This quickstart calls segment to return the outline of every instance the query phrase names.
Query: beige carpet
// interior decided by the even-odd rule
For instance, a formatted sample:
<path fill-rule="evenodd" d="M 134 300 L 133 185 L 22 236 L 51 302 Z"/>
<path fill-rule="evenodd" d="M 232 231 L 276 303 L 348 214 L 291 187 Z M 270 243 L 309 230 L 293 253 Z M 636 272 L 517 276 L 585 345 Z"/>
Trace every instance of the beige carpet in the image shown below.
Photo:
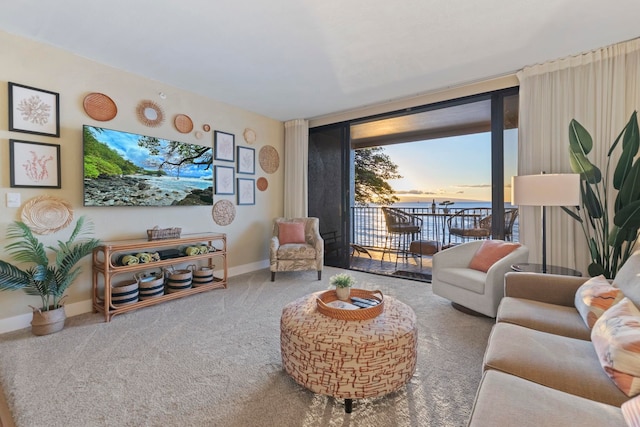
<path fill-rule="evenodd" d="M 354 272 L 360 288 L 380 290 L 409 304 L 417 314 L 419 331 L 419 354 L 416 374 L 405 388 L 381 398 L 355 400 L 352 414 L 344 413 L 343 401 L 315 394 L 296 384 L 282 371 L 279 347 L 279 320 L 282 307 L 292 300 L 312 292 L 327 289 L 329 277 L 341 270 L 326 267 L 322 281 L 315 280 L 315 272 L 278 273 L 275 284 L 269 281 L 269 272 L 264 270 L 231 278 L 229 288 L 205 293 L 116 316 L 107 324 L 99 314 L 86 314 L 69 319 L 66 328 L 58 334 L 35 338 L 28 329 L 0 335 L 0 381 L 16 425 L 21 427 L 64 426 L 282 426 L 324 427 L 329 426 L 465 426 L 481 375 L 481 361 L 493 320 L 469 316 L 454 310 L 446 300 L 432 295 L 431 284 Z"/>

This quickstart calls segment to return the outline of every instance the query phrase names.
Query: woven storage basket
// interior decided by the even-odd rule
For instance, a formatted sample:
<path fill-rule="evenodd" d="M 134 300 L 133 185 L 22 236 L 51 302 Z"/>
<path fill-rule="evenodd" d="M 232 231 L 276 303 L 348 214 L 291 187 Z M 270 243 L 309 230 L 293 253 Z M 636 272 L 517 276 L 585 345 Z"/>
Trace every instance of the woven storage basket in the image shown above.
<path fill-rule="evenodd" d="M 211 284 L 214 280 L 214 269 L 207 267 L 201 267 L 197 270 L 195 266 L 193 266 L 193 278 L 192 283 L 194 287 L 196 287 Z"/>
<path fill-rule="evenodd" d="M 168 271 L 166 282 L 166 293 L 172 293 L 191 288 L 193 275 L 192 270 L 188 269 L 182 269 L 174 270 L 172 269 Z"/>
<path fill-rule="evenodd" d="M 164 295 L 164 289 L 165 281 L 164 277 L 162 274 L 158 275 L 154 275 L 143 277 L 137 277 L 139 285 L 139 299 L 144 300 L 153 298 Z"/>
<path fill-rule="evenodd" d="M 180 238 L 181 232 L 181 228 L 177 227 L 171 228 L 159 229 L 157 226 L 152 229 L 147 230 L 148 241 L 168 239 Z"/>
<path fill-rule="evenodd" d="M 330 317 L 342 320 L 364 320 L 373 318 L 381 314 L 384 308 L 384 298 L 382 292 L 378 290 L 374 291 L 370 291 L 361 289 L 351 289 L 350 296 L 368 299 L 374 299 L 379 301 L 379 304 L 373 307 L 353 310 L 336 308 L 326 305 L 331 302 L 338 300 L 338 298 L 335 290 L 326 291 L 320 294 L 317 298 L 317 308 L 319 312 Z"/>
<path fill-rule="evenodd" d="M 63 329 L 65 324 L 66 316 L 64 306 L 57 309 L 51 309 L 47 311 L 42 311 L 38 308 L 34 309 L 33 317 L 31 322 L 33 334 L 38 336 L 51 334 L 59 331 Z"/>
<path fill-rule="evenodd" d="M 129 281 L 118 284 L 112 287 L 111 292 L 111 299 L 113 306 L 118 307 L 124 305 L 133 303 L 138 301 L 139 297 L 139 291 L 138 280 Z"/>

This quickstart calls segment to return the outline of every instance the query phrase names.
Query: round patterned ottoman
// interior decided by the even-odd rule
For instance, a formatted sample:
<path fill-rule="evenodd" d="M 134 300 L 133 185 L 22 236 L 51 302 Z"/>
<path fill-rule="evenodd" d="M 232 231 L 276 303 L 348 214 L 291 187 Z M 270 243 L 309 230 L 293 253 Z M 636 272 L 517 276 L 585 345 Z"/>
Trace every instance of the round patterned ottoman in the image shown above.
<path fill-rule="evenodd" d="M 317 311 L 316 299 L 320 292 L 295 300 L 283 308 L 281 319 L 281 355 L 284 369 L 296 382 L 314 392 L 344 399 L 346 412 L 351 412 L 352 399 L 381 396 L 397 390 L 406 384 L 415 372 L 417 352 L 417 333 L 415 313 L 409 306 L 391 297 L 384 296 L 384 310 L 379 316 L 366 320 L 339 320 L 324 315 Z"/>

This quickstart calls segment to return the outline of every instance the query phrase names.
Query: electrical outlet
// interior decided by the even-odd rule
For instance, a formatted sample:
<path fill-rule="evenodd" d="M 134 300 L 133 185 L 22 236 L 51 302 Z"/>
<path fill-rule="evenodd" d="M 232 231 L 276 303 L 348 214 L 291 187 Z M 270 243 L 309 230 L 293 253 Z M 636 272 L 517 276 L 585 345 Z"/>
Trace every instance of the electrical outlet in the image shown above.
<path fill-rule="evenodd" d="M 21 201 L 21 194 L 19 193 L 7 193 L 6 196 L 6 203 L 7 207 L 20 207 Z"/>

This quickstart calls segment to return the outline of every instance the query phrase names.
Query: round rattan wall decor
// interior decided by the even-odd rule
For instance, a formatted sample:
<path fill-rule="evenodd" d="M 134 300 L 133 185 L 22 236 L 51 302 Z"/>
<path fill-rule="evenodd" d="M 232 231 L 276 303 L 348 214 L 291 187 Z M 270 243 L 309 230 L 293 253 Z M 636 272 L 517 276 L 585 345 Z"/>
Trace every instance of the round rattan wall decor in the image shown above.
<path fill-rule="evenodd" d="M 156 103 L 150 100 L 142 100 L 136 108 L 137 115 L 140 122 L 147 126 L 152 127 L 158 127 L 163 123 L 164 119 L 164 113 L 161 107 Z"/>
<path fill-rule="evenodd" d="M 204 124 L 203 126 L 203 130 L 206 132 L 208 132 L 212 129 L 211 128 L 209 124 Z"/>
<path fill-rule="evenodd" d="M 36 234 L 50 234 L 58 231 L 68 226 L 73 219 L 73 210 L 69 202 L 52 196 L 40 196 L 29 200 L 22 208 L 21 217 L 22 221 Z"/>
<path fill-rule="evenodd" d="M 177 130 L 182 133 L 190 133 L 193 129 L 193 123 L 190 117 L 186 115 L 182 114 L 175 115 L 174 124 Z"/>
<path fill-rule="evenodd" d="M 215 203 L 212 209 L 212 216 L 217 225 L 224 226 L 231 224 L 235 218 L 236 211 L 233 203 L 227 200 L 220 200 Z"/>
<path fill-rule="evenodd" d="M 267 145 L 260 149 L 259 156 L 259 162 L 262 169 L 267 173 L 271 174 L 277 171 L 279 167 L 279 156 L 277 150 L 273 146 Z"/>
<path fill-rule="evenodd" d="M 263 191 L 265 191 L 268 187 L 268 181 L 266 178 L 262 177 L 259 177 L 256 184 L 258 190 Z"/>
<path fill-rule="evenodd" d="M 88 116 L 97 121 L 108 121 L 113 119 L 117 114 L 117 107 L 114 101 L 109 97 L 101 93 L 91 93 L 84 97 L 83 105 L 84 109 Z"/>
<path fill-rule="evenodd" d="M 249 144 L 253 144 L 257 141 L 257 136 L 256 132 L 252 129 L 248 128 L 246 128 L 243 133 L 243 137 L 245 141 Z"/>

